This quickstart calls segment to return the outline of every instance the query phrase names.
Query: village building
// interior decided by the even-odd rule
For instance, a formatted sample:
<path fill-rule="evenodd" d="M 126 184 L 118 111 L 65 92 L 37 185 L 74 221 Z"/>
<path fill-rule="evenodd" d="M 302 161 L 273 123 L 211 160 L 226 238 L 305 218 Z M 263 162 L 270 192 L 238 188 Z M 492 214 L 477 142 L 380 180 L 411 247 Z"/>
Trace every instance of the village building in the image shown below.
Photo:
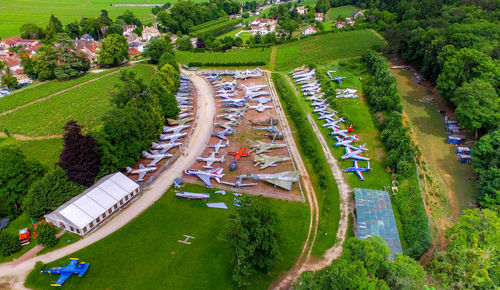
<path fill-rule="evenodd" d="M 345 27 L 346 26 L 346 22 L 342 21 L 337 21 L 336 26 L 337 29 L 340 29 Z"/>
<path fill-rule="evenodd" d="M 310 25 L 309 25 L 303 30 L 302 31 L 302 35 L 304 35 L 305 36 L 314 34 L 318 32 L 317 29 Z"/>
<path fill-rule="evenodd" d="M 151 38 L 157 37 L 161 35 L 156 27 L 149 26 L 145 26 L 143 27 L 142 36 L 142 41 L 149 42 Z"/>
<path fill-rule="evenodd" d="M 318 12 L 316 13 L 315 14 L 315 21 L 323 22 L 324 20 L 324 13 Z"/>
<path fill-rule="evenodd" d="M 354 18 L 355 19 L 359 17 L 364 17 L 364 13 L 363 12 L 361 9 L 358 9 L 353 13 L 352 18 Z"/>
<path fill-rule="evenodd" d="M 128 36 L 132 34 L 133 32 L 137 27 L 136 25 L 124 25 L 122 26 L 123 30 L 123 36 L 127 37 Z"/>
<path fill-rule="evenodd" d="M 128 50 L 128 54 L 133 57 L 134 57 L 140 54 L 141 52 L 135 48 L 131 47 Z"/>
<path fill-rule="evenodd" d="M 140 188 L 138 184 L 120 172 L 117 172 L 106 176 L 102 178 L 94 185 L 62 205 L 54 211 L 44 216 L 46 221 L 59 228 L 78 235 L 83 236 L 95 229 L 112 215 L 130 202 L 136 196 L 140 193 Z"/>
<path fill-rule="evenodd" d="M 14 75 L 19 75 L 24 74 L 24 72 L 20 63 L 21 61 L 21 59 L 14 55 L 3 55 L 1 56 L 0 57 L 0 61 L 3 61 L 12 73 Z"/>
<path fill-rule="evenodd" d="M 346 25 L 350 26 L 354 26 L 355 22 L 355 21 L 351 19 L 353 18 L 345 18 Z"/>
<path fill-rule="evenodd" d="M 97 60 L 97 52 L 99 49 L 99 43 L 94 40 L 93 37 L 87 34 L 85 34 L 79 39 L 75 39 L 74 42 L 75 50 L 80 52 L 84 54 L 86 58 L 90 61 L 91 65 L 95 63 Z"/>
<path fill-rule="evenodd" d="M 255 18 L 250 24 L 252 35 L 258 35 L 256 34 L 265 35 L 276 31 L 277 20 L 275 19 L 271 19 Z"/>
<path fill-rule="evenodd" d="M 7 50 L 10 48 L 14 48 L 19 46 L 24 47 L 32 46 L 38 44 L 38 40 L 26 40 L 16 36 L 17 37 L 13 37 L 0 40 L 0 50 Z"/>
<path fill-rule="evenodd" d="M 135 42 L 131 42 L 127 45 L 129 45 L 129 48 L 133 48 L 137 50 L 142 53 L 144 50 L 144 44 L 142 42 L 134 41 Z"/>
<path fill-rule="evenodd" d="M 301 6 L 300 6 L 295 9 L 297 9 L 297 13 L 300 15 L 305 15 L 307 13 L 307 9 L 305 7 Z"/>

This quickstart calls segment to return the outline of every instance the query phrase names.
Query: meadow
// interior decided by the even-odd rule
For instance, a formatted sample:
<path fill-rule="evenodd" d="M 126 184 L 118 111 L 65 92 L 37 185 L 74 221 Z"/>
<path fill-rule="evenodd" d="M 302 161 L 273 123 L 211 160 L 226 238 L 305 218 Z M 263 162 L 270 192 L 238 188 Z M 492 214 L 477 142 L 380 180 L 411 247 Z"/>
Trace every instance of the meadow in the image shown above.
<path fill-rule="evenodd" d="M 113 74 L 98 80 L 94 82 L 77 87 L 43 101 L 31 105 L 20 109 L 12 113 L 0 117 L 0 124 L 2 124 L 2 130 L 7 130 L 12 134 L 18 134 L 30 136 L 36 136 L 59 135 L 64 133 L 63 126 L 70 120 L 75 120 L 88 129 L 92 129 L 100 123 L 101 118 L 109 109 L 109 102 L 110 94 L 114 84 L 118 82 L 118 74 Z M 138 64 L 130 68 L 147 81 L 155 71 L 152 65 Z"/>
<path fill-rule="evenodd" d="M 355 30 L 348 31 L 329 33 L 310 37 L 300 40 L 279 45 L 276 58 L 276 70 L 291 70 L 303 64 L 318 63 L 340 59 L 359 56 L 367 49 L 376 46 L 381 46 L 385 43 L 370 30 Z"/>
<path fill-rule="evenodd" d="M 39 162 L 47 169 L 52 169 L 59 160 L 59 156 L 63 147 L 63 142 L 62 138 L 55 138 L 35 140 L 22 140 L 11 138 L 7 138 L 2 141 L 0 141 L 0 145 L 13 145 L 19 147 L 23 152 L 25 156 L 29 159 L 35 160 Z"/>
<path fill-rule="evenodd" d="M 233 208 L 233 195 L 229 192 L 224 196 L 212 193 L 216 190 L 196 185 L 186 185 L 182 190 L 196 192 L 209 192 L 213 194 L 209 201 L 223 201 L 231 208 L 227 210 L 207 208 L 203 201 L 176 198 L 173 190 L 167 191 L 160 200 L 126 226 L 102 240 L 68 256 L 48 264 L 45 268 L 67 264 L 69 257 L 77 257 L 82 261 L 90 263 L 90 268 L 83 278 L 75 276 L 68 279 L 64 286 L 67 289 L 191 289 L 232 289 L 231 272 L 233 266 L 231 246 L 225 235 L 227 227 L 227 218 Z M 271 282 L 280 274 L 293 266 L 299 254 L 307 233 L 309 217 L 309 210 L 305 204 L 269 199 L 271 206 L 278 214 L 281 220 L 280 237 L 281 257 L 276 267 L 270 275 L 261 274 L 253 275 L 249 289 L 261 289 L 268 288 Z M 35 289 L 51 289 L 49 285 L 58 278 L 34 271 L 27 277 L 26 286 Z M 194 236 L 190 245 L 179 243 L 184 234 Z"/>
<path fill-rule="evenodd" d="M 227 62 L 240 62 L 261 61 L 266 63 L 270 63 L 271 48 L 259 48 L 257 49 L 252 49 L 230 50 L 226 52 L 217 52 L 197 53 L 182 51 L 177 51 L 176 54 L 177 61 L 183 64 L 187 64 L 190 62 L 201 62 L 205 63 L 210 62 L 218 62 L 222 63 Z"/>
<path fill-rule="evenodd" d="M 327 14 L 330 20 L 331 21 L 335 21 L 339 16 L 344 18 L 347 17 L 352 17 L 352 15 L 356 10 L 357 8 L 351 5 L 345 5 L 347 6 L 343 6 L 332 8 L 329 10 L 328 10 Z"/>

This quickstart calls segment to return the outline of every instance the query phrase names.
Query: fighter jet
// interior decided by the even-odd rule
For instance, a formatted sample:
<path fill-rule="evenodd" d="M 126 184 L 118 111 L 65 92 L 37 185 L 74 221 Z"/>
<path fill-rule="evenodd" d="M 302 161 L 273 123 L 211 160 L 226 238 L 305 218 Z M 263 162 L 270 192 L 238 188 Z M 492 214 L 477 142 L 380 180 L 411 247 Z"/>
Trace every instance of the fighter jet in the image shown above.
<path fill-rule="evenodd" d="M 346 153 L 342 156 L 341 157 L 342 160 L 349 159 L 349 158 L 354 159 L 366 161 L 370 160 L 370 158 L 364 156 L 358 155 L 365 151 L 369 149 L 364 148 L 364 145 L 360 145 L 359 147 L 353 150 L 353 149 L 349 147 L 345 147 L 345 151 Z"/>
<path fill-rule="evenodd" d="M 235 157 L 233 161 L 230 165 L 230 170 L 235 170 L 237 167 L 237 161 L 238 161 L 240 157 L 246 157 L 251 156 L 251 150 L 250 150 L 246 153 L 243 152 L 247 149 L 244 147 L 242 147 L 239 151 L 235 152 L 228 152 L 229 155 L 234 155 Z"/>
<path fill-rule="evenodd" d="M 238 84 L 236 80 L 231 81 L 233 82 L 223 82 L 215 85 L 215 87 L 233 87 L 233 88 L 237 86 Z"/>
<path fill-rule="evenodd" d="M 215 152 L 211 152 L 210 156 L 201 156 L 197 157 L 198 162 L 199 161 L 206 162 L 206 165 L 202 166 L 204 168 L 211 169 L 214 167 L 210 166 L 215 162 L 224 162 L 225 160 L 225 158 L 223 154 L 221 157 L 216 157 L 216 153 Z"/>
<path fill-rule="evenodd" d="M 247 98 L 245 97 L 243 98 L 230 98 L 222 100 L 223 103 L 240 102 L 246 102 L 247 100 Z"/>
<path fill-rule="evenodd" d="M 90 264 L 84 262 L 78 263 L 78 258 L 70 258 L 70 261 L 67 266 L 61 267 L 55 267 L 45 270 L 41 271 L 42 273 L 55 274 L 59 274 L 57 281 L 50 286 L 61 287 L 66 280 L 74 274 L 78 274 L 81 278 L 85 274 Z"/>
<path fill-rule="evenodd" d="M 180 104 L 180 102 L 186 102 L 190 101 L 192 105 L 192 102 L 191 101 L 195 98 L 191 97 L 176 97 L 177 102 Z"/>
<path fill-rule="evenodd" d="M 252 126 L 263 126 L 274 125 L 278 124 L 278 119 L 271 117 L 267 119 L 262 121 L 255 121 L 249 120 Z"/>
<path fill-rule="evenodd" d="M 260 97 L 254 100 L 261 104 L 265 104 L 272 101 L 272 100 L 273 99 L 264 97 Z"/>
<path fill-rule="evenodd" d="M 258 184 L 256 183 L 244 183 L 242 182 L 242 178 L 238 178 L 236 182 L 232 182 L 222 181 L 219 183 L 229 185 L 235 188 L 239 188 L 249 186 L 253 186 Z"/>
<path fill-rule="evenodd" d="M 260 141 L 256 140 L 258 141 L 251 141 L 251 147 L 250 147 L 255 154 L 259 154 L 261 153 L 268 152 L 272 149 L 274 149 L 281 148 L 286 146 L 286 144 L 282 143 L 267 143 Z"/>
<path fill-rule="evenodd" d="M 283 172 L 272 174 L 255 174 L 241 175 L 237 178 L 245 178 L 257 180 L 263 180 L 268 182 L 272 184 L 276 187 L 280 187 L 287 190 L 291 190 L 292 183 L 298 181 L 300 176 L 300 171 L 286 171 L 288 172 Z"/>
<path fill-rule="evenodd" d="M 346 77 L 340 76 L 339 77 L 335 77 L 331 79 L 334 81 L 336 81 L 340 86 L 342 83 L 343 79 L 347 78 Z"/>
<path fill-rule="evenodd" d="M 223 169 L 224 168 L 216 168 L 215 170 L 211 170 L 203 171 L 194 169 L 184 170 L 183 173 L 189 175 L 196 176 L 202 180 L 208 187 L 212 186 L 210 178 L 214 178 L 218 183 L 220 183 L 220 179 L 225 175 L 223 173 L 222 175 Z"/>
<path fill-rule="evenodd" d="M 217 115 L 217 118 L 222 118 L 232 122 L 239 123 L 239 120 L 240 116 L 233 114 L 226 114 L 228 113 L 221 115 Z"/>
<path fill-rule="evenodd" d="M 163 128 L 163 132 L 166 133 L 170 133 L 175 134 L 179 133 L 185 129 L 190 127 L 190 125 L 182 124 L 184 125 L 179 125 L 171 127 L 167 126 L 164 126 Z"/>
<path fill-rule="evenodd" d="M 314 81 L 307 83 L 303 84 L 302 87 L 303 88 L 309 87 L 313 87 L 319 85 L 318 80 L 314 80 Z"/>
<path fill-rule="evenodd" d="M 198 199 L 205 200 L 209 198 L 210 198 L 210 194 L 206 193 L 202 193 L 184 192 L 178 192 L 180 193 L 176 193 L 176 197 L 179 197 L 189 199 Z"/>
<path fill-rule="evenodd" d="M 179 105 L 179 109 L 182 111 L 189 111 L 193 109 L 193 106 L 191 105 Z"/>
<path fill-rule="evenodd" d="M 229 140 L 226 140 L 226 143 L 224 144 L 221 143 L 224 141 L 220 140 L 219 139 L 218 143 L 212 144 L 210 144 L 206 147 L 210 148 L 214 148 L 214 151 L 211 152 L 218 153 L 219 153 L 220 149 L 220 148 L 224 148 L 228 146 L 229 144 Z"/>
<path fill-rule="evenodd" d="M 235 92 L 231 93 L 218 93 L 217 92 L 216 97 L 220 98 L 227 99 L 237 96 L 237 93 Z"/>
<path fill-rule="evenodd" d="M 325 105 L 317 107 L 313 110 L 313 113 L 322 113 L 326 112 L 328 107 L 330 106 L 329 104 L 325 104 Z"/>
<path fill-rule="evenodd" d="M 332 129 L 338 129 L 340 128 L 338 124 L 340 122 L 344 122 L 344 120 L 342 117 L 336 120 L 334 119 L 329 119 L 328 118 L 327 123 L 323 124 L 322 127 L 326 127 Z"/>
<path fill-rule="evenodd" d="M 251 99 L 252 101 L 255 98 L 263 96 L 267 96 L 270 95 L 270 92 L 266 91 L 260 91 L 258 92 L 247 92 L 245 95 L 245 97 L 247 97 Z"/>
<path fill-rule="evenodd" d="M 187 133 L 179 133 L 175 134 L 169 134 L 171 135 L 165 134 L 161 134 L 160 136 L 160 140 L 164 141 L 168 141 L 167 140 L 171 143 L 172 143 L 176 141 L 182 137 L 187 135 Z"/>
<path fill-rule="evenodd" d="M 306 101 L 311 101 L 316 102 L 314 101 L 319 101 L 323 100 L 323 97 L 321 96 L 313 95 L 308 97 L 307 96 Z"/>
<path fill-rule="evenodd" d="M 215 132 L 212 133 L 211 136 L 217 137 L 224 140 L 227 140 L 227 135 L 231 135 L 235 133 L 235 130 L 233 129 L 229 130 L 226 130 Z"/>
<path fill-rule="evenodd" d="M 178 115 L 178 120 L 181 120 L 185 118 L 193 115 L 193 113 L 191 112 L 184 112 L 186 113 L 182 113 Z"/>
<path fill-rule="evenodd" d="M 326 113 L 326 112 L 322 114 L 317 118 L 318 120 L 325 119 L 329 121 L 331 120 L 335 120 L 333 118 L 337 113 L 338 112 L 334 111 L 331 113 Z"/>
<path fill-rule="evenodd" d="M 367 167 L 365 168 L 359 167 L 358 161 L 357 160 L 353 160 L 354 164 L 354 167 L 350 167 L 343 170 L 345 172 L 355 172 L 358 176 L 360 180 L 365 180 L 365 179 L 362 172 L 369 171 L 373 169 L 370 167 L 370 163 L 368 160 L 367 165 Z"/>
<path fill-rule="evenodd" d="M 228 102 L 223 104 L 224 108 L 225 107 L 240 108 L 245 106 L 246 105 L 246 101 L 240 101 L 236 102 Z"/>
<path fill-rule="evenodd" d="M 184 116 L 184 118 L 176 120 L 167 118 L 167 121 L 169 125 L 183 125 L 189 122 L 194 120 L 195 119 L 191 117 L 185 118 Z M 182 113 L 184 114 L 180 114 L 180 115 L 187 114 L 189 113 Z"/>
<path fill-rule="evenodd" d="M 162 142 L 158 143 L 152 142 L 152 148 L 155 149 L 159 149 L 163 150 L 160 152 L 163 153 L 167 152 L 171 149 L 175 147 L 181 146 L 183 144 L 179 142 L 177 143 L 169 142 L 171 143 L 164 143 Z"/>
<path fill-rule="evenodd" d="M 268 131 L 270 133 L 275 133 L 279 132 L 279 131 L 278 127 L 274 126 L 275 125 L 270 125 L 270 126 L 258 128 L 255 128 L 255 130 L 261 130 Z"/>
<path fill-rule="evenodd" d="M 311 77 L 315 75 L 316 70 L 314 69 L 308 72 L 306 72 L 300 73 L 292 74 L 292 78 L 294 79 L 298 79 L 306 77 Z"/>
<path fill-rule="evenodd" d="M 191 101 L 185 100 L 180 100 L 182 101 L 177 100 L 178 105 L 183 106 L 187 105 L 188 106 L 195 104 Z"/>
<path fill-rule="evenodd" d="M 226 112 L 227 112 L 231 113 L 237 117 L 243 117 L 248 109 L 247 107 L 242 107 L 244 108 L 226 108 L 221 111 Z"/>
<path fill-rule="evenodd" d="M 320 107 L 325 105 L 327 101 L 328 100 L 324 99 L 321 101 L 316 101 L 310 104 L 312 105 L 309 106 L 314 107 Z"/>
<path fill-rule="evenodd" d="M 351 145 L 350 144 L 356 140 L 360 140 L 357 137 L 357 135 L 354 135 L 348 138 L 342 138 L 338 136 L 335 136 L 335 138 L 339 141 L 334 144 L 336 146 L 343 146 L 347 147 L 356 148 L 355 146 Z"/>
<path fill-rule="evenodd" d="M 132 174 L 137 174 L 139 175 L 137 180 L 135 181 L 139 181 L 139 182 L 144 180 L 144 177 L 147 173 L 156 171 L 158 169 L 155 167 L 146 167 L 142 164 L 139 164 L 139 168 L 137 169 L 133 169 L 130 167 L 126 167 L 127 171 L 127 173 Z"/>
<path fill-rule="evenodd" d="M 244 91 L 249 92 L 254 92 L 259 91 L 265 88 L 267 88 L 267 85 L 260 85 L 248 86 L 248 87 L 243 84 L 240 85 L 240 86 Z"/>
<path fill-rule="evenodd" d="M 353 127 L 351 124 L 350 126 L 346 128 L 348 129 L 338 130 L 332 127 L 333 131 L 328 135 L 332 136 L 339 135 L 345 138 L 349 138 L 351 136 L 346 133 L 353 131 Z"/>
<path fill-rule="evenodd" d="M 290 157 L 282 156 L 273 156 L 263 155 L 265 154 L 260 155 L 256 154 L 254 157 L 255 166 L 256 166 L 260 165 L 260 169 L 264 169 L 270 166 L 276 166 L 277 161 L 278 162 L 282 162 L 287 161 L 292 159 Z"/>
<path fill-rule="evenodd" d="M 234 127 L 231 126 L 235 126 L 238 125 L 237 123 L 232 121 L 227 121 L 229 122 L 219 122 L 215 123 L 216 128 L 217 127 L 221 127 L 225 129 L 226 130 L 230 130 Z"/>
<path fill-rule="evenodd" d="M 152 161 L 146 166 L 150 167 L 155 165 L 160 161 L 165 158 L 171 157 L 174 155 L 166 153 L 162 153 L 156 150 L 151 151 L 152 154 L 151 154 L 145 151 L 142 151 L 143 158 L 144 157 L 148 159 L 152 159 L 154 161 Z"/>
<path fill-rule="evenodd" d="M 261 103 L 257 104 L 259 105 L 253 106 L 248 106 L 249 108 L 254 109 L 258 112 L 260 113 L 267 109 L 271 109 L 274 107 L 269 105 L 264 105 Z"/>

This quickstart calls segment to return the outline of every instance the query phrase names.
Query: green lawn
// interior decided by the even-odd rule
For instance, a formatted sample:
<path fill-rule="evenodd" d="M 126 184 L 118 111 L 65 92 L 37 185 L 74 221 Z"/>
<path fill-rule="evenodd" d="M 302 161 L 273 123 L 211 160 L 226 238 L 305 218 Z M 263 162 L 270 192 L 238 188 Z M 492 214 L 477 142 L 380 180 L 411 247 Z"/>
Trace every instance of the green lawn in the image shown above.
<path fill-rule="evenodd" d="M 67 289 L 172 289 L 176 288 L 189 289 L 231 289 L 235 286 L 231 283 L 232 250 L 223 234 L 229 210 L 207 208 L 202 201 L 175 198 L 173 190 L 169 190 L 160 200 L 137 218 L 123 228 L 102 240 L 69 256 L 50 263 L 47 267 L 67 264 L 69 257 L 77 257 L 82 261 L 90 263 L 90 267 L 84 278 L 72 277 L 63 285 Z M 277 267 L 270 275 L 257 275 L 252 277 L 250 289 L 267 289 L 271 282 L 280 274 L 293 266 L 299 254 L 306 236 L 309 220 L 309 210 L 305 204 L 269 199 L 270 203 L 281 219 L 280 242 L 282 255 Z M 49 284 L 54 282 L 58 277 L 33 272 L 27 277 L 26 286 L 36 289 L 51 289 Z M 213 194 L 209 201 L 225 201 L 229 207 L 233 208 L 233 195 L 229 192 L 224 196 Z M 212 192 L 216 190 L 194 185 L 186 185 L 182 190 L 200 192 Z M 176 242 L 184 238 L 183 234 L 194 236 L 191 246 Z"/>
<path fill-rule="evenodd" d="M 2 0 L 0 3 L 0 36 L 3 38 L 20 35 L 19 30 L 22 25 L 26 23 L 34 23 L 44 28 L 47 24 L 51 14 L 57 16 L 64 24 L 75 21 L 79 22 L 82 17 L 99 17 L 101 9 L 105 9 L 109 12 L 109 16 L 114 19 L 128 9 L 133 11 L 138 18 L 143 19 L 151 17 L 151 7 L 110 7 L 111 3 L 119 3 L 123 4 L 132 3 L 136 4 L 145 3 L 158 3 L 162 4 L 175 1 L 141 0 L 90 0 L 92 1 L 80 0 L 63 1 L 57 0 L 34 1 L 28 0 Z"/>
<path fill-rule="evenodd" d="M 81 237 L 75 234 L 69 233 L 70 232 L 65 232 L 62 236 L 57 239 L 57 242 L 55 246 L 51 248 L 45 248 L 40 251 L 37 255 L 41 255 L 73 243 L 81 239 Z"/>
<path fill-rule="evenodd" d="M 232 62 L 240 62 L 261 61 L 267 64 L 271 61 L 270 60 L 271 48 L 266 48 L 258 49 L 252 49 L 230 50 L 226 52 L 215 52 L 197 53 L 181 51 L 176 52 L 177 61 L 183 64 L 187 64 L 190 62 L 217 62 L 221 63 Z"/>
<path fill-rule="evenodd" d="M 356 30 L 319 35 L 309 38 L 284 44 L 279 46 L 276 61 L 276 70 L 291 70 L 303 64 L 318 63 L 339 59 L 359 56 L 367 49 L 373 46 L 382 46 L 383 42 L 370 30 Z"/>
<path fill-rule="evenodd" d="M 330 21 L 334 21 L 340 16 L 344 18 L 347 17 L 352 17 L 352 15 L 356 10 L 357 8 L 351 5 L 345 5 L 347 6 L 343 6 L 332 8 L 327 12 Z"/>
<path fill-rule="evenodd" d="M 10 133 L 19 134 L 30 136 L 36 136 L 55 135 L 64 133 L 63 126 L 70 120 L 78 121 L 82 125 L 89 129 L 98 125 L 102 117 L 109 109 L 109 97 L 114 84 L 118 81 L 118 74 L 114 74 L 91 83 L 73 89 L 44 101 L 37 103 L 0 117 L 1 130 L 7 129 Z M 138 64 L 131 68 L 139 75 L 147 80 L 151 77 L 154 72 L 153 65 Z"/>
<path fill-rule="evenodd" d="M 25 212 L 19 216 L 10 223 L 4 230 L 14 234 L 17 236 L 20 229 L 27 228 L 32 228 L 33 225 L 29 216 Z M 6 257 L 0 256 L 0 263 L 8 262 L 23 255 L 25 253 L 34 247 L 37 243 L 31 242 L 30 244 L 22 247 L 21 250 L 11 255 Z"/>
<path fill-rule="evenodd" d="M 12 138 L 6 138 L 1 140 L 0 139 L 0 144 L 10 145 L 14 145 L 20 148 L 23 152 L 25 156 L 29 159 L 35 160 L 39 162 L 47 169 L 52 169 L 55 164 L 59 161 L 59 156 L 63 146 L 63 142 L 62 138 L 56 138 L 37 140 L 20 140 Z"/>
<path fill-rule="evenodd" d="M 30 85 L 25 87 L 10 94 L 0 99 L 0 113 L 17 107 L 36 100 L 47 96 L 60 91 L 81 83 L 91 80 L 108 73 L 112 71 L 106 71 L 99 73 L 90 73 L 78 78 L 66 81 L 59 81 L 55 80 L 42 83 L 34 85 Z"/>

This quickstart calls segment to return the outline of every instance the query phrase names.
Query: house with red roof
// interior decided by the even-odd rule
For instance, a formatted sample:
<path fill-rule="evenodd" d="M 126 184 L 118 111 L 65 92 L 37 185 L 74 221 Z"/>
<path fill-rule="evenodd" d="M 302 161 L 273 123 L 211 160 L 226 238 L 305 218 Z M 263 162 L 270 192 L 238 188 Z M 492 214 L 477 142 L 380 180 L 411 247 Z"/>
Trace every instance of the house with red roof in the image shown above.
<path fill-rule="evenodd" d="M 317 29 L 310 25 L 309 25 L 302 31 L 302 35 L 307 36 L 307 35 L 311 35 L 317 33 L 318 31 Z"/>

